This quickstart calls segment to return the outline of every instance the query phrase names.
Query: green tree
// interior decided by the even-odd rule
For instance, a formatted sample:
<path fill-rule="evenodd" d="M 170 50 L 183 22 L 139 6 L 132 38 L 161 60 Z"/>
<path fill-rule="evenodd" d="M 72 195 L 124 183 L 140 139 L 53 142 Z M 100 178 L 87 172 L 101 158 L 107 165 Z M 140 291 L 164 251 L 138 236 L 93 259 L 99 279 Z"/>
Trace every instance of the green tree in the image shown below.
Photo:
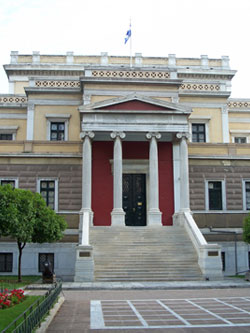
<path fill-rule="evenodd" d="M 245 218 L 243 222 L 243 240 L 248 243 L 250 243 L 250 212 L 249 215 L 246 217 Z"/>
<path fill-rule="evenodd" d="M 64 219 L 58 215 L 49 207 L 47 207 L 45 202 L 40 194 L 26 190 L 13 188 L 10 184 L 4 186 L 0 186 L 0 237 L 2 236 L 9 237 L 16 240 L 19 252 L 18 265 L 18 281 L 21 281 L 21 262 L 23 249 L 27 243 L 35 243 L 54 242 L 61 239 L 63 236 L 63 231 L 66 229 L 67 225 Z"/>

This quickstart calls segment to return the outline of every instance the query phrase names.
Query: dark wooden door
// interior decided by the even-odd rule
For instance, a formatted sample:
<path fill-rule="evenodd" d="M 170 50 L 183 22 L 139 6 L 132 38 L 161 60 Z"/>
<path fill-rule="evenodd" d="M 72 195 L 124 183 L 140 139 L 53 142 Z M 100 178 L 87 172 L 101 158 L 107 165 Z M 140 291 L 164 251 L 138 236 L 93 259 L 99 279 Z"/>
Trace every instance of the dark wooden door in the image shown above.
<path fill-rule="evenodd" d="M 123 174 L 123 208 L 126 214 L 125 217 L 125 224 L 128 226 L 146 226 L 146 187 L 145 174 Z"/>

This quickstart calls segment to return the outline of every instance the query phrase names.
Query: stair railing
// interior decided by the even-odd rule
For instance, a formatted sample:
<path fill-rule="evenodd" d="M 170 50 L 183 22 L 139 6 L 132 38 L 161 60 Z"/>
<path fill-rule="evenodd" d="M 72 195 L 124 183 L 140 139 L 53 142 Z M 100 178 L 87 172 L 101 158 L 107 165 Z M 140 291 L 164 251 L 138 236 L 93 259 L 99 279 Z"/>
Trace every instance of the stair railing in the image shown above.
<path fill-rule="evenodd" d="M 205 279 L 208 280 L 214 280 L 223 279 L 222 269 L 221 250 L 220 245 L 216 244 L 208 244 L 198 227 L 193 218 L 191 212 L 184 212 L 184 221 L 183 225 L 193 244 L 198 256 L 198 263 Z"/>

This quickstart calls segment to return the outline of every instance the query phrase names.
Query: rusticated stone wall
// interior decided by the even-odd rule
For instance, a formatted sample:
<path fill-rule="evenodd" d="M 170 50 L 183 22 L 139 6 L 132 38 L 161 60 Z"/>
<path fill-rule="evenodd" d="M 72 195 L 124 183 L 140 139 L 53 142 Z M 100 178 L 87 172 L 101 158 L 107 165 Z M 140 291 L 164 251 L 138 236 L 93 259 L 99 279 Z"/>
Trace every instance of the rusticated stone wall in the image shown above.
<path fill-rule="evenodd" d="M 34 192 L 37 190 L 37 178 L 49 178 L 53 177 L 58 179 L 58 209 L 66 211 L 78 211 L 81 209 L 82 181 L 82 174 L 81 165 L 53 164 L 34 164 L 30 165 L 24 164 L 0 164 L 0 178 L 17 177 L 19 183 L 18 187 L 24 189 L 28 189 Z"/>

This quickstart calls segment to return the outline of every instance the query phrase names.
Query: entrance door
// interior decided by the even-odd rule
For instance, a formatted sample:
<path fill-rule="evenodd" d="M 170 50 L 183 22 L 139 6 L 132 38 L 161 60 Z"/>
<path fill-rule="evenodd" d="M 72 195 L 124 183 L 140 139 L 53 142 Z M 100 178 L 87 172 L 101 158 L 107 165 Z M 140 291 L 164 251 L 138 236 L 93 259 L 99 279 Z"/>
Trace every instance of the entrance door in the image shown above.
<path fill-rule="evenodd" d="M 128 226 L 146 226 L 146 197 L 145 174 L 123 174 L 123 208 L 126 214 L 125 217 L 125 224 Z"/>

